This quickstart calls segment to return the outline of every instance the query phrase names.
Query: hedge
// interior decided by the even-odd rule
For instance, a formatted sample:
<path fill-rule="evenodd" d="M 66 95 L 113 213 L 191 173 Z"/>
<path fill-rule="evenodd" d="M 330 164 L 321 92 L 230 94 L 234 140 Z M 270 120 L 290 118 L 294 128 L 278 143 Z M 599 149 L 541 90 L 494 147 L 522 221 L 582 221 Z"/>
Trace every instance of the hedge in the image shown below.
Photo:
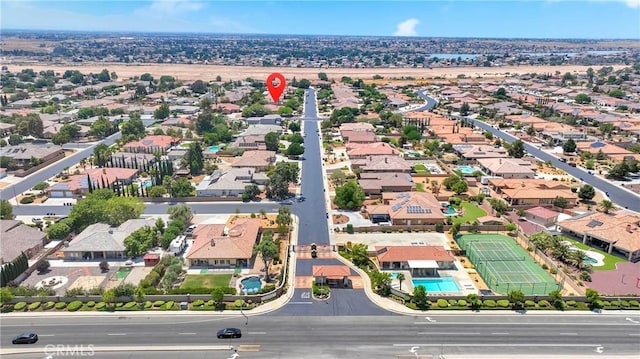
<path fill-rule="evenodd" d="M 640 302 L 639 302 L 635 300 L 630 300 L 632 301 L 629 301 L 630 306 L 635 307 L 640 307 Z"/>
<path fill-rule="evenodd" d="M 405 306 L 409 308 L 410 309 L 416 310 L 418 309 L 416 304 L 411 302 L 407 302 L 406 304 L 405 302 Z"/>
<path fill-rule="evenodd" d="M 134 301 L 126 303 L 123 307 L 125 309 L 132 309 L 136 307 L 137 306 L 137 302 Z"/>
<path fill-rule="evenodd" d="M 61 310 L 66 308 L 67 304 L 64 302 L 58 302 L 55 304 L 55 308 Z"/>
<path fill-rule="evenodd" d="M 509 300 L 499 300 L 496 302 L 498 307 L 504 308 L 508 308 L 510 304 Z"/>
<path fill-rule="evenodd" d="M 193 302 L 192 306 L 197 307 L 203 306 L 205 302 L 202 299 L 198 299 Z"/>
<path fill-rule="evenodd" d="M 437 306 L 441 308 L 445 308 L 449 306 L 449 303 L 444 299 L 438 299 L 437 302 Z"/>
<path fill-rule="evenodd" d="M 172 310 L 174 308 L 175 304 L 175 302 L 173 301 L 170 301 L 166 302 L 163 308 L 163 309 L 168 310 Z"/>
<path fill-rule="evenodd" d="M 536 305 L 536 303 L 534 301 L 530 300 L 526 300 L 524 303 L 525 307 L 535 307 Z"/>
<path fill-rule="evenodd" d="M 164 305 L 165 303 L 165 301 L 160 300 L 156 300 L 158 301 L 153 302 L 153 307 L 160 307 Z"/>
<path fill-rule="evenodd" d="M 44 310 L 49 310 L 53 308 L 57 304 L 53 301 L 49 301 L 45 303 L 43 307 Z"/>
<path fill-rule="evenodd" d="M 538 306 L 541 307 L 550 307 L 550 303 L 546 300 L 541 300 L 538 302 Z"/>
<path fill-rule="evenodd" d="M 575 302 L 577 301 L 571 300 L 570 300 L 566 302 L 567 306 L 574 307 L 575 307 L 577 303 Z"/>
<path fill-rule="evenodd" d="M 95 301 L 90 301 L 86 303 L 86 305 L 88 308 L 92 308 L 95 307 L 96 304 Z"/>
<path fill-rule="evenodd" d="M 484 300 L 483 305 L 490 308 L 494 308 L 496 306 L 496 302 L 494 300 L 488 299 L 489 300 Z"/>
<path fill-rule="evenodd" d="M 152 307 L 153 305 L 154 304 L 150 301 L 146 301 L 144 304 L 144 309 L 148 309 Z"/>
<path fill-rule="evenodd" d="M 41 302 L 33 302 L 35 303 L 31 303 L 28 307 L 29 312 L 30 311 L 34 311 L 40 308 L 41 304 Z"/>
<path fill-rule="evenodd" d="M 67 307 L 67 310 L 71 312 L 74 312 L 78 310 L 83 306 L 83 302 L 81 301 L 74 301 L 70 303 L 69 303 Z"/>
<path fill-rule="evenodd" d="M 234 301 L 234 306 L 240 308 L 238 307 L 243 307 L 245 303 L 244 300 L 240 299 L 238 299 Z"/>
<path fill-rule="evenodd" d="M 98 302 L 95 306 L 96 309 L 100 310 L 105 308 L 106 307 L 106 303 L 104 302 Z"/>
<path fill-rule="evenodd" d="M 16 311 L 21 311 L 26 309 L 27 307 L 27 303 L 25 302 L 19 302 L 15 304 L 13 308 L 15 312 Z"/>
<path fill-rule="evenodd" d="M 465 307 L 467 306 L 467 304 L 466 300 L 462 299 L 457 302 L 458 306 Z"/>

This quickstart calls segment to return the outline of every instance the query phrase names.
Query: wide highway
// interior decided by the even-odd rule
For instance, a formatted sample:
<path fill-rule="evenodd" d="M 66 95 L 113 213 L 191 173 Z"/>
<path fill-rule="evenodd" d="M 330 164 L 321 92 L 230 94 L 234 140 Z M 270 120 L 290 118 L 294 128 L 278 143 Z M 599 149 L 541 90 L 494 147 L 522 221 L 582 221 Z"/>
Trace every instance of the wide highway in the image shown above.
<path fill-rule="evenodd" d="M 313 316 L 250 316 L 247 321 L 241 316 L 228 316 L 218 313 L 117 313 L 82 313 L 58 315 L 6 314 L 2 316 L 0 350 L 3 358 L 43 358 L 46 351 L 51 352 L 54 345 L 95 350 L 95 358 L 229 358 L 233 353 L 229 346 L 234 346 L 239 358 L 423 358 L 444 354 L 444 358 L 475 358 L 479 355 L 503 355 L 514 358 L 529 354 L 559 358 L 566 356 L 581 358 L 595 356 L 602 358 L 620 357 L 637 358 L 640 351 L 640 313 L 595 314 L 591 313 L 546 314 L 542 313 L 520 314 L 510 312 L 498 313 L 428 313 L 423 316 L 347 316 L 335 317 Z M 40 342 L 30 345 L 11 345 L 12 336 L 25 331 L 34 331 L 40 335 Z M 217 339 L 215 334 L 218 329 L 229 326 L 238 327 L 244 332 L 241 339 Z"/>

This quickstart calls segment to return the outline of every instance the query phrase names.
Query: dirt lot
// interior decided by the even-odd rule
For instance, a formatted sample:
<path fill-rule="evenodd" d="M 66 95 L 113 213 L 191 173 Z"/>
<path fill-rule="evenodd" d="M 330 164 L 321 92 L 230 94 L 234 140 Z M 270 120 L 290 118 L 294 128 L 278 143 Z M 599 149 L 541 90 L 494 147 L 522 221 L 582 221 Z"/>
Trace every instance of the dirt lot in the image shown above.
<path fill-rule="evenodd" d="M 193 64 L 136 64 L 136 65 L 116 63 L 86 64 L 37 64 L 31 63 L 25 64 L 15 63 L 6 65 L 9 71 L 15 72 L 25 68 L 30 68 L 37 72 L 44 70 L 53 70 L 57 73 L 62 73 L 69 69 L 79 70 L 83 73 L 98 73 L 106 68 L 110 71 L 115 71 L 120 79 L 125 79 L 145 73 L 149 73 L 155 77 L 163 75 L 171 75 L 182 81 L 207 80 L 212 80 L 219 75 L 224 80 L 239 80 L 249 78 L 265 78 L 273 72 L 282 72 L 286 78 L 302 78 L 315 79 L 320 69 L 316 68 L 287 68 L 231 66 Z M 542 73 L 567 72 L 585 72 L 589 66 L 567 65 L 565 66 L 509 66 L 492 68 L 476 67 L 426 68 L 421 69 L 407 68 L 369 68 L 365 69 L 345 68 L 334 68 L 322 69 L 331 79 L 339 79 L 344 76 L 355 78 L 371 79 L 375 75 L 380 75 L 388 79 L 392 78 L 411 77 L 419 79 L 439 77 L 452 79 L 462 74 L 468 77 L 503 77 L 509 74 Z M 616 70 L 625 66 L 613 66 Z"/>

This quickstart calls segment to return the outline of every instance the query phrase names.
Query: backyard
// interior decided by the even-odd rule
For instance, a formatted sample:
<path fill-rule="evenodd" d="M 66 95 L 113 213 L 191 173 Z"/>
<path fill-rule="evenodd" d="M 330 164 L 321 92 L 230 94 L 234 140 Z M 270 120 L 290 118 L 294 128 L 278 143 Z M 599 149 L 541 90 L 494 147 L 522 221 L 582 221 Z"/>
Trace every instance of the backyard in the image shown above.
<path fill-rule="evenodd" d="M 628 262 L 623 258 L 609 254 L 607 252 L 600 250 L 567 237 L 561 235 L 561 240 L 565 240 L 571 242 L 575 246 L 582 250 L 596 252 L 602 254 L 604 257 L 604 265 L 600 266 L 595 266 L 591 268 L 594 270 L 615 270 L 617 262 L 618 263 Z"/>
<path fill-rule="evenodd" d="M 473 223 L 476 219 L 481 217 L 486 216 L 486 212 L 481 208 L 474 202 L 469 202 L 465 201 L 461 203 L 460 207 L 463 211 L 463 216 L 456 216 L 452 218 L 452 222 L 455 224 L 457 223 L 464 224 L 468 222 Z"/>
<path fill-rule="evenodd" d="M 192 275 L 187 275 L 182 283 L 181 288 L 210 288 L 229 287 L 230 281 L 233 274 L 196 274 Z"/>
<path fill-rule="evenodd" d="M 421 164 L 417 164 L 414 168 L 414 169 L 417 174 L 428 174 L 430 173 L 425 166 L 426 165 Z"/>

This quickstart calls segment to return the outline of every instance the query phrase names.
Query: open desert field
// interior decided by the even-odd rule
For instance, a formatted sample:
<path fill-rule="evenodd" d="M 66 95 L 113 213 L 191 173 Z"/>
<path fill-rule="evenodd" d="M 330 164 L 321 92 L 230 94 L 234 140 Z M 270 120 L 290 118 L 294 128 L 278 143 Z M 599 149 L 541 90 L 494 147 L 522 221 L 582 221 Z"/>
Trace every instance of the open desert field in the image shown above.
<path fill-rule="evenodd" d="M 438 77 L 449 79 L 456 78 L 461 74 L 472 78 L 481 77 L 485 78 L 500 77 L 516 74 L 534 73 L 575 72 L 586 72 L 589 66 L 568 65 L 564 66 L 526 66 L 484 67 L 459 67 L 437 68 L 430 69 L 404 68 L 297 68 L 229 66 L 196 64 L 132 64 L 112 63 L 74 64 L 15 63 L 6 65 L 11 72 L 18 71 L 24 68 L 30 68 L 36 71 L 53 70 L 57 73 L 62 73 L 67 70 L 78 70 L 84 73 L 98 73 L 106 68 L 111 72 L 115 71 L 120 79 L 125 79 L 147 73 L 157 78 L 163 75 L 175 76 L 179 81 L 213 80 L 220 75 L 224 81 L 231 80 L 240 80 L 248 78 L 262 79 L 274 72 L 279 72 L 289 79 L 295 77 L 299 80 L 303 78 L 314 80 L 319 72 L 325 72 L 329 78 L 338 80 L 344 76 L 355 78 L 370 79 L 376 74 L 388 79 L 412 77 L 418 80 Z M 613 66 L 617 70 L 625 66 Z"/>

